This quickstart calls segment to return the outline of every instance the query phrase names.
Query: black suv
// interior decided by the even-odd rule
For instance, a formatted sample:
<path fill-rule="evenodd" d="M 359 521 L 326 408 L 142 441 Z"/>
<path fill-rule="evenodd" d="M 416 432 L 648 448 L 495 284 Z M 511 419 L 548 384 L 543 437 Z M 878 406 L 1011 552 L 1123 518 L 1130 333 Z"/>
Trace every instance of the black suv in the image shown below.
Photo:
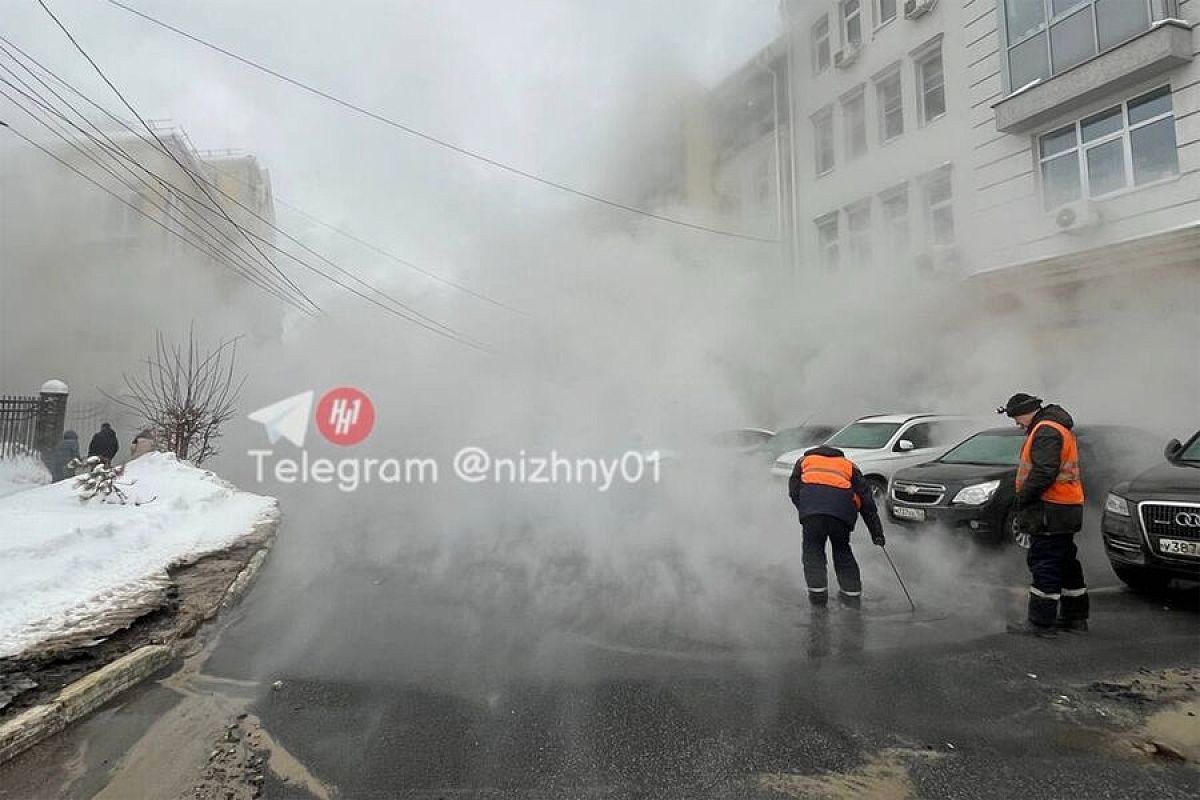
<path fill-rule="evenodd" d="M 897 471 L 890 482 L 886 504 L 889 516 L 894 522 L 913 527 L 940 525 L 969 533 L 984 541 L 999 543 L 1011 535 L 1015 477 L 1026 432 L 1014 426 L 984 430 L 961 442 L 936 460 Z M 1083 425 L 1074 429 L 1080 450 L 1080 463 L 1085 496 L 1098 502 L 1113 482 L 1133 468 L 1140 468 L 1157 457 L 1159 447 L 1153 435 L 1135 428 L 1111 425 Z"/>
<path fill-rule="evenodd" d="M 1185 446 L 1173 439 L 1165 450 L 1166 462 L 1112 487 L 1105 503 L 1102 526 L 1106 552 L 1117 577 L 1135 589 L 1161 589 L 1172 577 L 1200 581 L 1200 431 Z"/>

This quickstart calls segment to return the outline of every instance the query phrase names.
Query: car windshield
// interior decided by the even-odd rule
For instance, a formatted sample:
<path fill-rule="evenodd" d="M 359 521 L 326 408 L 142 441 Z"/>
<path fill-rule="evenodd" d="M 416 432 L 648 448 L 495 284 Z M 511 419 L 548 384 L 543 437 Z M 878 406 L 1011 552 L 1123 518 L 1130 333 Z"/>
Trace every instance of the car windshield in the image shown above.
<path fill-rule="evenodd" d="M 781 430 L 768 442 L 767 447 L 773 457 L 778 457 L 787 452 L 817 445 L 826 439 L 832 431 L 828 428 L 819 426 L 801 426 Z"/>
<path fill-rule="evenodd" d="M 845 428 L 825 443 L 832 447 L 858 449 L 878 449 L 885 446 L 900 427 L 900 423 L 856 422 Z"/>
<path fill-rule="evenodd" d="M 980 433 L 969 438 L 953 448 L 938 460 L 944 463 L 992 465 L 996 466 L 1014 466 L 1018 464 L 1024 437 L 1019 435 L 992 433 Z"/>
<path fill-rule="evenodd" d="M 1200 436 L 1196 436 L 1190 443 L 1178 456 L 1178 460 L 1193 463 L 1200 463 Z"/>

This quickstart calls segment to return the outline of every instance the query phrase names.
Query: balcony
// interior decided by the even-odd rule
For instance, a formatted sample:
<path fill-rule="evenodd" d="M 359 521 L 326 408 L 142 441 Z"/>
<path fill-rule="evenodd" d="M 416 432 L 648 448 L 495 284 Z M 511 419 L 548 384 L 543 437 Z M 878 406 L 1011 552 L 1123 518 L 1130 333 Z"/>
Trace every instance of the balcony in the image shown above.
<path fill-rule="evenodd" d="M 1177 20 L 1164 20 L 1145 32 L 1064 72 L 1010 95 L 994 106 L 997 131 L 1017 134 L 1031 131 L 1057 118 L 1187 63 L 1193 59 L 1193 34 L 1190 25 Z"/>

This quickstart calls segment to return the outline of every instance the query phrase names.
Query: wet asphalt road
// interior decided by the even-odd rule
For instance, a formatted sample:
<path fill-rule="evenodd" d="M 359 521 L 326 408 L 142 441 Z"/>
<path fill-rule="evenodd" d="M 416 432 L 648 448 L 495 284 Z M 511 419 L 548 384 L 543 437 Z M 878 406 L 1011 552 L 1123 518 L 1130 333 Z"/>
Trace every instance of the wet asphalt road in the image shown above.
<path fill-rule="evenodd" d="M 1149 598 L 1119 589 L 1093 546 L 1084 559 L 1094 588 L 1094 632 L 1046 642 L 1003 635 L 1004 618 L 1020 611 L 1022 572 L 1019 554 L 1007 552 L 1005 570 L 966 568 L 948 584 L 935 583 L 899 539 L 891 547 L 903 572 L 913 578 L 922 607 L 912 616 L 873 552 L 859 548 L 868 582 L 863 613 L 836 608 L 814 617 L 798 592 L 770 591 L 768 619 L 742 636 L 681 635 L 671 620 L 617 625 L 601 616 L 547 614 L 547 603 L 511 588 L 529 582 L 502 559 L 473 564 L 463 573 L 429 582 L 430 567 L 414 559 L 411 573 L 358 561 L 297 582 L 286 553 L 276 556 L 246 604 L 232 616 L 201 666 L 201 689 L 256 715 L 276 742 L 338 798 L 726 798 L 849 797 L 1191 798 L 1200 790 L 1196 766 L 1152 761 L 1129 748 L 1128 733 L 1150 708 L 1101 696 L 1088 687 L 1096 680 L 1119 680 L 1144 669 L 1200 666 L 1200 625 L 1194 588 Z M 0 768 L 0 797 L 93 797 L 128 761 L 132 749 L 178 700 L 169 687 L 149 685 L 132 692 L 56 742 Z M 290 800 L 318 795 L 269 778 L 263 796 Z M 183 758 L 158 770 L 192 768 Z"/>

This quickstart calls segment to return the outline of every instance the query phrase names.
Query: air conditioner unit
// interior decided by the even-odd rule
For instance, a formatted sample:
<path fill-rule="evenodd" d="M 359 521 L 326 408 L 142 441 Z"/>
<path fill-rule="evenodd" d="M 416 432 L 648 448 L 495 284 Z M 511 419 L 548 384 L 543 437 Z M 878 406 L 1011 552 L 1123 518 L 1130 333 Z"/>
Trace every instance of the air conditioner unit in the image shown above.
<path fill-rule="evenodd" d="M 963 273 L 965 265 L 962 251 L 956 245 L 935 245 L 929 250 L 920 253 L 914 257 L 914 267 L 917 273 L 926 276 L 957 276 Z"/>
<path fill-rule="evenodd" d="M 904 7 L 904 15 L 906 19 L 913 20 L 920 18 L 932 10 L 936 4 L 937 0 L 906 0 Z"/>
<path fill-rule="evenodd" d="M 1100 224 L 1102 220 L 1099 211 L 1093 203 L 1087 200 L 1082 200 L 1063 206 L 1052 213 L 1056 227 L 1063 232 L 1072 233 L 1083 232 Z"/>
<path fill-rule="evenodd" d="M 840 69 L 844 69 L 856 62 L 861 47 L 850 45 L 836 52 L 834 56 L 834 66 Z"/>

